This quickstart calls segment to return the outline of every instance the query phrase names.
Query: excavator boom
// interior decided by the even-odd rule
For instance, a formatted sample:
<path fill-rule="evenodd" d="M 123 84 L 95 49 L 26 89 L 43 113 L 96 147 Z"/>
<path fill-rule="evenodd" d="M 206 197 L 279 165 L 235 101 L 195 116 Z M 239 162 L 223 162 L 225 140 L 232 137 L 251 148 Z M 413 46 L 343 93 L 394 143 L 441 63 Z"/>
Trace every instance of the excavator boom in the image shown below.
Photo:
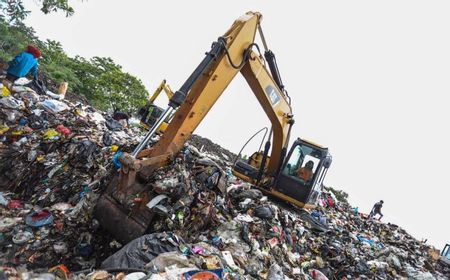
<path fill-rule="evenodd" d="M 260 24 L 262 17 L 258 12 L 249 12 L 236 20 L 228 31 L 212 44 L 211 49 L 186 81 L 172 97 L 167 108 L 153 125 L 142 142 L 138 145 L 132 154 L 123 154 L 120 159 L 122 166 L 118 175 L 114 178 L 97 206 L 97 216 L 104 226 L 116 235 L 119 239 L 127 241 L 144 233 L 154 215 L 144 206 L 152 197 L 146 191 L 143 182 L 149 179 L 155 169 L 165 165 L 181 150 L 186 142 L 237 74 L 241 72 L 271 123 L 271 151 L 268 155 L 270 145 L 266 145 L 260 166 L 254 166 L 243 163 L 243 173 L 249 171 L 252 176 L 237 172 L 238 176 L 253 184 L 266 187 L 275 184 L 284 165 L 290 131 L 294 121 L 291 107 L 280 78 L 273 53 L 267 50 L 265 39 L 262 37 L 270 69 L 266 68 L 264 59 L 259 52 L 259 47 L 254 43 L 257 30 L 262 34 Z M 152 148 L 146 149 L 148 141 L 167 117 L 176 111 L 160 140 Z M 140 206 L 136 206 L 132 209 L 127 209 L 127 200 L 139 193 L 145 193 Z M 117 229 L 117 223 L 127 224 Z"/>

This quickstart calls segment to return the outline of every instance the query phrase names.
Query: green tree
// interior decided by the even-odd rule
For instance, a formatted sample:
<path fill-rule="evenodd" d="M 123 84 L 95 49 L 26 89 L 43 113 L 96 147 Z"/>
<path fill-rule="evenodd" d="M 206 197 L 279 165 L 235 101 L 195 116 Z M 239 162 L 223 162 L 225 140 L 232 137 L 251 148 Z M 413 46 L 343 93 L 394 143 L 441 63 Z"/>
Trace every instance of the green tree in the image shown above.
<path fill-rule="evenodd" d="M 114 63 L 114 61 L 110 58 L 94 57 L 89 61 L 83 58 L 77 57 L 74 65 L 76 75 L 80 78 L 81 85 L 78 89 L 79 92 L 83 92 L 90 101 L 97 107 L 104 110 L 114 108 L 129 111 L 145 105 L 146 99 L 148 93 L 141 81 L 128 73 L 122 71 L 121 66 Z"/>
<path fill-rule="evenodd" d="M 338 201 L 348 203 L 348 193 L 347 193 L 344 191 L 335 189 L 335 188 L 328 186 L 324 186 L 324 188 L 325 190 L 333 193 L 336 197 Z"/>
<path fill-rule="evenodd" d="M 91 59 L 86 59 L 78 56 L 74 58 L 69 57 L 64 51 L 60 43 L 52 40 L 42 41 L 36 37 L 33 29 L 21 24 L 11 24 L 0 18 L 0 60 L 9 61 L 16 55 L 24 50 L 28 44 L 35 44 L 41 49 L 43 56 L 40 62 L 40 77 L 44 76 L 54 84 L 58 84 L 63 81 L 69 82 L 69 91 L 79 95 L 84 95 L 95 107 L 105 110 L 116 107 L 122 110 L 132 111 L 144 105 L 147 99 L 148 93 L 141 81 L 130 74 L 123 71 L 121 66 L 117 64 L 110 58 L 95 57 Z"/>
<path fill-rule="evenodd" d="M 0 17 L 12 24 L 18 24 L 22 22 L 26 18 L 30 11 L 26 10 L 22 0 L 0 0 Z M 53 12 L 62 11 L 68 16 L 73 15 L 74 11 L 73 7 L 70 6 L 68 0 L 36 0 L 40 5 L 42 12 L 46 14 Z"/>

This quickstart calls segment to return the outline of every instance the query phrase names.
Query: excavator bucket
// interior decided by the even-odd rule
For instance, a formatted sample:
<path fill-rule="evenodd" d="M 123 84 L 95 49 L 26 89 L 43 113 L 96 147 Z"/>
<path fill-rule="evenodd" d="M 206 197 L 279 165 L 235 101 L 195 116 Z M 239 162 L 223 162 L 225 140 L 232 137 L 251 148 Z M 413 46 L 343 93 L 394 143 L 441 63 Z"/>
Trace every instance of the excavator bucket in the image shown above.
<path fill-rule="evenodd" d="M 164 164 L 170 159 L 170 155 L 165 155 L 160 157 L 156 157 L 151 161 L 147 161 L 147 165 L 137 171 L 135 165 L 139 165 L 140 161 L 135 159 L 128 154 L 123 154 L 119 160 L 122 164 L 122 168 L 118 174 L 111 180 L 106 190 L 99 199 L 94 210 L 94 215 L 104 228 L 115 236 L 120 241 L 126 243 L 146 233 L 147 230 L 155 214 L 147 207 L 147 203 L 151 201 L 152 198 L 147 190 L 146 184 L 154 170 Z"/>
<path fill-rule="evenodd" d="M 154 214 L 147 207 L 143 207 L 139 204 L 126 195 L 133 190 L 138 192 L 143 190 L 144 186 L 136 180 L 128 189 L 126 193 L 118 193 L 121 191 L 117 188 L 122 174 L 113 178 L 104 194 L 99 198 L 94 211 L 95 218 L 100 221 L 102 226 L 119 240 L 126 243 L 144 234 L 152 220 Z"/>

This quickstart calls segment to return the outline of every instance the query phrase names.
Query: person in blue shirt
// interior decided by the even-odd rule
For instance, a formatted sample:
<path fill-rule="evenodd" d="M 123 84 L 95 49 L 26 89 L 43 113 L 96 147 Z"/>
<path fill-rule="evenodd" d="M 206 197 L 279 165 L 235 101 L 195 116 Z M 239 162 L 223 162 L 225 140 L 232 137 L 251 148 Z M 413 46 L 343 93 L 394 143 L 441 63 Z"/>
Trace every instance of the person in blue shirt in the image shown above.
<path fill-rule="evenodd" d="M 9 65 L 4 83 L 6 85 L 14 83 L 18 79 L 27 76 L 30 72 L 34 79 L 38 74 L 38 59 L 41 55 L 41 51 L 35 46 L 29 45 L 25 51 L 17 55 L 13 60 L 8 63 Z"/>

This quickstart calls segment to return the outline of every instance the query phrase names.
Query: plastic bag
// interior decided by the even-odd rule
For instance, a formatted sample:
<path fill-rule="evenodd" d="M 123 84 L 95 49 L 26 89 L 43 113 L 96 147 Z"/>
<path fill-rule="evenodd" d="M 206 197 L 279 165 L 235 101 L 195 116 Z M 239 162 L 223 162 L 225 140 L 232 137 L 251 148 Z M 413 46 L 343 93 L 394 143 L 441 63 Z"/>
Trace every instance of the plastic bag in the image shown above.
<path fill-rule="evenodd" d="M 98 113 L 99 112 L 89 113 L 89 118 L 95 122 L 97 124 L 98 124 L 102 123 L 106 121 L 102 114 Z"/>
<path fill-rule="evenodd" d="M 31 84 L 30 87 L 34 89 L 37 93 L 41 95 L 45 94 L 47 90 L 45 84 L 43 82 L 36 79 L 34 79 Z"/>
<path fill-rule="evenodd" d="M 9 96 L 7 96 L 0 99 L 0 106 L 12 109 L 17 109 L 22 106 L 23 106 L 23 102 L 14 98 L 15 97 Z"/>
<path fill-rule="evenodd" d="M 64 96 L 60 94 L 56 94 L 48 90 L 44 93 L 47 93 L 45 94 L 55 99 L 60 100 L 64 99 Z"/>
<path fill-rule="evenodd" d="M 106 120 L 106 124 L 107 128 L 113 131 L 119 131 L 123 129 L 123 127 L 121 123 L 111 118 L 110 118 Z"/>
<path fill-rule="evenodd" d="M 254 209 L 254 215 L 257 217 L 264 219 L 271 219 L 274 217 L 274 213 L 270 206 L 268 205 L 260 205 Z"/>
<path fill-rule="evenodd" d="M 60 136 L 60 135 L 56 130 L 52 129 L 47 129 L 49 130 L 45 131 L 43 136 L 44 140 L 58 140 Z"/>
<path fill-rule="evenodd" d="M 178 247 L 165 240 L 166 234 L 158 233 L 153 234 L 147 234 L 132 241 L 126 245 L 120 250 L 106 259 L 101 265 L 101 268 L 115 267 L 120 268 L 135 268 L 142 269 L 149 262 L 162 253 L 177 251 Z"/>
<path fill-rule="evenodd" d="M 103 138 L 102 136 L 102 141 L 105 146 L 111 146 L 113 144 L 113 140 L 110 133 L 104 133 Z"/>
<path fill-rule="evenodd" d="M 70 107 L 63 102 L 56 100 L 52 100 L 48 99 L 50 100 L 45 100 L 44 102 L 40 103 L 44 108 L 54 113 L 58 113 L 62 111 L 70 109 L 68 108 Z"/>
<path fill-rule="evenodd" d="M 25 77 L 22 77 L 20 78 L 16 80 L 15 79 L 14 85 L 20 86 L 24 86 L 30 83 L 31 81 Z"/>
<path fill-rule="evenodd" d="M 72 133 L 70 129 L 61 124 L 57 126 L 56 130 L 60 133 L 67 137 L 68 136 Z"/>
<path fill-rule="evenodd" d="M 158 272 L 164 272 L 166 267 L 171 267 L 175 266 L 178 268 L 185 268 L 194 266 L 189 260 L 187 257 L 182 254 L 178 252 L 174 251 L 175 252 L 169 252 L 163 253 L 159 255 L 148 263 L 145 267 L 148 269 L 154 270 Z"/>
<path fill-rule="evenodd" d="M 26 224 L 32 227 L 39 227 L 52 224 L 54 219 L 52 213 L 47 210 L 40 210 L 42 211 L 35 212 L 28 215 L 25 220 Z"/>
<path fill-rule="evenodd" d="M 76 149 L 72 152 L 69 160 L 71 165 L 80 168 L 90 169 L 94 165 L 95 161 L 95 155 L 98 149 L 97 150 L 97 145 L 93 142 L 89 140 L 84 140 L 78 144 Z"/>
<path fill-rule="evenodd" d="M 3 86 L 2 88 L 2 92 L 1 96 L 4 97 L 6 97 L 10 95 L 11 93 L 7 87 Z"/>

